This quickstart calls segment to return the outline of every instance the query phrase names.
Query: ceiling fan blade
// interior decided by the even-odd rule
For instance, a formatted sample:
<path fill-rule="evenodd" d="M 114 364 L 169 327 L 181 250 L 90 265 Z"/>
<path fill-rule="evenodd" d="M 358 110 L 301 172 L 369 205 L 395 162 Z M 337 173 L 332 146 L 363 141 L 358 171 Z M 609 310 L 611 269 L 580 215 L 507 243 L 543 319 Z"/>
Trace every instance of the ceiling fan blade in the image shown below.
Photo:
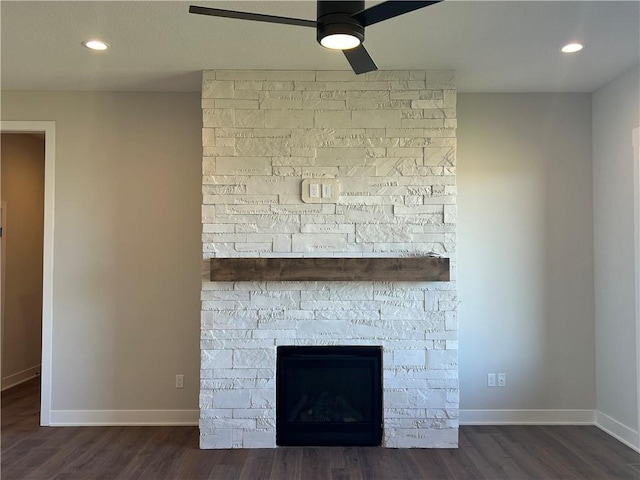
<path fill-rule="evenodd" d="M 246 20 L 293 25 L 299 26 L 316 27 L 317 23 L 316 21 L 268 15 L 227 10 L 191 5 L 189 8 L 189 13 Z"/>
<path fill-rule="evenodd" d="M 418 9 L 423 8 L 440 2 L 444 0 L 418 1 L 399 1 L 391 0 L 373 6 L 369 8 L 356 13 L 351 16 L 365 27 Z"/>
<path fill-rule="evenodd" d="M 358 47 L 352 49 L 342 50 L 353 70 L 356 74 L 360 74 L 377 70 L 377 67 L 373 60 L 365 48 L 361 43 Z"/>

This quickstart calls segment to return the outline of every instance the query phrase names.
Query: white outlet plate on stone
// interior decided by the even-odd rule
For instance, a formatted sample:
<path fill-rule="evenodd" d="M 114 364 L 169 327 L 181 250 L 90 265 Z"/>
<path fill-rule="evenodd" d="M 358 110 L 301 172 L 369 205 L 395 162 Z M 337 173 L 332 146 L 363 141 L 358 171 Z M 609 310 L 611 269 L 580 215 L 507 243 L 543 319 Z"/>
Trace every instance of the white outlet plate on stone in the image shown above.
<path fill-rule="evenodd" d="M 339 184 L 337 179 L 317 178 L 312 179 L 303 179 L 301 186 L 301 197 L 303 202 L 308 203 L 336 203 L 339 196 Z"/>

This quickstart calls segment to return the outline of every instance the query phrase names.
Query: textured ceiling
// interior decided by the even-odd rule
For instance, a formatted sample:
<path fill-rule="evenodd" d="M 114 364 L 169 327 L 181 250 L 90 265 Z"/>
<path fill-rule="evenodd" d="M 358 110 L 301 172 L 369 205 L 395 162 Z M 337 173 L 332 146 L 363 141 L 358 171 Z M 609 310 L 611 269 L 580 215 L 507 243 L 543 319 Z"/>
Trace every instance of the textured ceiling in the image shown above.
<path fill-rule="evenodd" d="M 315 19 L 315 3 L 311 1 L 220 1 L 214 2 L 126 1 L 40 2 L 3 0 L 0 4 L 1 26 L 1 87 L 12 90 L 200 91 L 200 71 L 207 69 L 292 69 L 349 70 L 342 53 L 325 50 L 316 43 L 314 30 L 310 28 L 190 15 L 187 10 L 190 4 L 311 19 Z M 447 1 L 367 28 L 365 44 L 380 69 L 455 69 L 459 91 L 466 92 L 591 92 L 640 63 L 640 1 L 592 1 Z M 111 44 L 111 50 L 103 53 L 90 52 L 80 45 L 81 41 L 98 36 Z M 572 40 L 583 41 L 587 46 L 581 53 L 570 56 L 559 53 L 559 47 Z"/>

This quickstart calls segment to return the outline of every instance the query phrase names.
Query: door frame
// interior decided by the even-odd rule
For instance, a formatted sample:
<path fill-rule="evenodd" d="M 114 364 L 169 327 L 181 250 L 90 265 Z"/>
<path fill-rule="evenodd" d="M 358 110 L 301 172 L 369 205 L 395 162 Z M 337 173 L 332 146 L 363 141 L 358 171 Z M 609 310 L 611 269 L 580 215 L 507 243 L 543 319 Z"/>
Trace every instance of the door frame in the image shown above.
<path fill-rule="evenodd" d="M 636 350 L 637 372 L 640 376 L 640 127 L 636 127 L 632 131 L 634 185 L 634 206 L 635 260 L 635 293 L 636 341 Z M 640 426 L 640 378 L 636 380 L 637 384 L 637 403 L 638 401 L 637 421 Z M 640 447 L 640 427 L 638 430 L 637 447 Z"/>
<path fill-rule="evenodd" d="M 49 427 L 51 416 L 52 380 L 53 294 L 54 246 L 55 159 L 55 121 L 0 121 L 0 130 L 4 133 L 40 133 L 45 135 L 45 171 L 44 194 L 44 227 L 43 250 L 43 296 L 42 319 L 42 348 L 41 371 L 41 394 L 40 425 Z"/>

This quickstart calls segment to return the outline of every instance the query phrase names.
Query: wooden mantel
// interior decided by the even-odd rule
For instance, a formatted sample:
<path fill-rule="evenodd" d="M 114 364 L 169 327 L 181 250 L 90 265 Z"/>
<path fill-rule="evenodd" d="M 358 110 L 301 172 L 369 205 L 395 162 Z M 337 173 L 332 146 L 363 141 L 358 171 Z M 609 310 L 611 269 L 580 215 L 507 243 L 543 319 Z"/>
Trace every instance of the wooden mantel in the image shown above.
<path fill-rule="evenodd" d="M 450 258 L 427 257 L 409 257 L 393 258 L 371 257 L 345 258 L 332 257 L 308 258 L 210 258 L 210 281 L 414 281 L 418 282 L 431 281 L 450 281 Z"/>

